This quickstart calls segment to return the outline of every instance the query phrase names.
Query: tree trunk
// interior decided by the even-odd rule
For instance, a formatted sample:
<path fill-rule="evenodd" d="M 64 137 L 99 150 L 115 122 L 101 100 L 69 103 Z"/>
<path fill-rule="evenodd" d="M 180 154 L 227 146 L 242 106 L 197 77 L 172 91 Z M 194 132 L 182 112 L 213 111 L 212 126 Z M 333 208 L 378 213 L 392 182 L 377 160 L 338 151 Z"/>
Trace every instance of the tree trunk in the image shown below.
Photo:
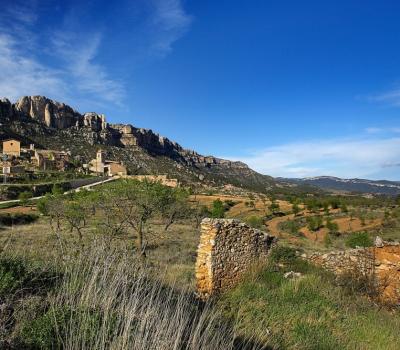
<path fill-rule="evenodd" d="M 144 260 L 146 257 L 145 246 L 144 248 L 143 241 L 143 222 L 141 221 L 139 225 L 138 234 L 138 247 L 137 247 L 139 251 L 140 257 L 140 258 Z"/>

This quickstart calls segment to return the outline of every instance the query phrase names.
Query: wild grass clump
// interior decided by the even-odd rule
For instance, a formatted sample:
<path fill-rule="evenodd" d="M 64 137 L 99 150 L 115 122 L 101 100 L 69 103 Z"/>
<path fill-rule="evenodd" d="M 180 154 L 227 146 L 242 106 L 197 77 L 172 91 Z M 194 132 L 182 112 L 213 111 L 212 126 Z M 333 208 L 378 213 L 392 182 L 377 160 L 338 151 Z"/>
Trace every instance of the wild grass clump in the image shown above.
<path fill-rule="evenodd" d="M 127 349 L 131 350 L 154 349 L 211 349 L 262 349 L 260 347 L 237 337 L 229 323 L 222 320 L 220 313 L 215 310 L 211 304 L 204 304 L 196 299 L 191 293 L 164 286 L 162 282 L 151 279 L 143 268 L 139 267 L 142 263 L 131 258 L 128 252 L 113 250 L 102 244 L 95 248 L 87 250 L 71 263 L 67 263 L 61 285 L 49 296 L 47 309 L 37 317 L 24 323 L 20 329 L 19 343 L 28 348 L 49 349 Z"/>

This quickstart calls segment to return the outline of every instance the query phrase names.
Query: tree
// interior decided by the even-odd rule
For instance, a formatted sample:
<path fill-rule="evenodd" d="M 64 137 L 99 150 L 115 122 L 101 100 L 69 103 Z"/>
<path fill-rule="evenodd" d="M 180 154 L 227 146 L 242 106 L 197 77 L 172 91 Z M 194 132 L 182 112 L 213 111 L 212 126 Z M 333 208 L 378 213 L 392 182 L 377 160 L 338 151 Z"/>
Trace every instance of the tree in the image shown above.
<path fill-rule="evenodd" d="M 171 189 L 167 199 L 164 204 L 162 211 L 162 215 L 165 219 L 165 225 L 164 230 L 167 231 L 170 226 L 177 220 L 187 218 L 192 215 L 192 211 L 189 205 L 188 200 L 189 194 L 186 190 L 180 189 Z"/>
<path fill-rule="evenodd" d="M 294 215 L 296 215 L 300 212 L 300 208 L 297 203 L 293 203 L 292 207 L 292 211 Z"/>
<path fill-rule="evenodd" d="M 199 227 L 202 220 L 203 219 L 207 217 L 211 217 L 212 216 L 210 211 L 207 206 L 203 205 L 200 206 L 198 201 L 197 204 L 193 211 L 194 211 L 194 213 L 193 215 L 196 222 L 196 228 L 198 228 Z"/>
<path fill-rule="evenodd" d="M 330 217 L 326 218 L 326 227 L 329 231 L 329 233 L 333 234 L 337 234 L 339 229 L 339 227 L 337 223 L 332 221 Z"/>
<path fill-rule="evenodd" d="M 213 203 L 211 211 L 211 216 L 214 218 L 224 218 L 225 214 L 225 209 L 223 203 L 220 199 L 216 199 L 218 200 L 214 200 Z"/>
<path fill-rule="evenodd" d="M 27 206 L 28 203 L 30 198 L 32 198 L 32 192 L 26 191 L 22 192 L 21 192 L 18 197 L 19 200 L 21 205 L 23 206 Z"/>
<path fill-rule="evenodd" d="M 142 258 L 146 258 L 146 235 L 148 232 L 149 221 L 157 216 L 168 219 L 167 224 L 177 218 L 179 208 L 183 206 L 183 201 L 187 198 L 187 194 L 178 189 L 173 189 L 165 186 L 158 182 L 131 180 L 125 180 L 106 186 L 99 198 L 102 203 L 102 210 L 105 214 L 105 219 L 103 223 L 107 231 L 113 234 L 120 233 L 130 229 L 137 235 L 136 248 Z"/>
<path fill-rule="evenodd" d="M 324 226 L 323 225 L 322 217 L 318 215 L 317 216 L 311 217 L 307 217 L 307 225 L 311 232 L 312 231 L 317 231 Z"/>
<path fill-rule="evenodd" d="M 278 203 L 274 201 L 272 201 L 269 207 L 269 208 L 272 213 L 277 213 L 275 212 L 279 211 L 280 207 Z"/>

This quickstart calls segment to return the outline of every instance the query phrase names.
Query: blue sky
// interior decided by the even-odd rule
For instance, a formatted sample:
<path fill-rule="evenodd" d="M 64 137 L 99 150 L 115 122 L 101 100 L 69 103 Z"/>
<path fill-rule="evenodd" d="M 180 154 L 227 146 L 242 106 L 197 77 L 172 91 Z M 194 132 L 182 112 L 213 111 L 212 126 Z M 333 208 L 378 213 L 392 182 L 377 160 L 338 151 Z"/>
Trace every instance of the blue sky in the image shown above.
<path fill-rule="evenodd" d="M 123 122 L 151 129 L 201 153 L 242 160 L 258 171 L 275 176 L 303 176 L 330 175 L 400 180 L 400 1 L 348 1 L 188 0 L 55 1 L 51 0 L 21 1 L 0 0 L 0 95 L 15 100 L 20 96 L 41 94 L 69 104 L 81 112 L 94 111 L 105 114 L 110 122 Z"/>

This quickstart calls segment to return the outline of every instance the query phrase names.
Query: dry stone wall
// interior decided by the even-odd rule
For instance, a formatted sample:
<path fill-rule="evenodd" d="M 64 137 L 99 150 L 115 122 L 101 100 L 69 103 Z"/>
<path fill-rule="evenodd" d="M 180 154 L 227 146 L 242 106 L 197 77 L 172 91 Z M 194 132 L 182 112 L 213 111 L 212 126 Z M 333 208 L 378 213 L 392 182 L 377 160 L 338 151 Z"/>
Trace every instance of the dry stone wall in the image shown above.
<path fill-rule="evenodd" d="M 252 264 L 258 260 L 266 258 L 272 245 L 276 242 L 275 238 L 262 231 L 252 228 L 246 224 L 234 219 L 213 219 L 205 218 L 201 224 L 201 234 L 196 264 L 196 274 L 198 295 L 204 299 L 212 295 L 228 289 L 232 287 L 239 281 L 243 274 Z"/>
<path fill-rule="evenodd" d="M 316 253 L 309 255 L 303 254 L 302 257 L 311 262 L 321 266 L 337 275 L 357 272 L 365 276 L 371 276 L 376 282 L 381 294 L 380 297 L 384 300 L 396 304 L 400 304 L 400 244 L 397 242 L 386 242 L 377 237 L 374 247 L 351 249 L 343 251 L 334 251 L 327 253 Z"/>

